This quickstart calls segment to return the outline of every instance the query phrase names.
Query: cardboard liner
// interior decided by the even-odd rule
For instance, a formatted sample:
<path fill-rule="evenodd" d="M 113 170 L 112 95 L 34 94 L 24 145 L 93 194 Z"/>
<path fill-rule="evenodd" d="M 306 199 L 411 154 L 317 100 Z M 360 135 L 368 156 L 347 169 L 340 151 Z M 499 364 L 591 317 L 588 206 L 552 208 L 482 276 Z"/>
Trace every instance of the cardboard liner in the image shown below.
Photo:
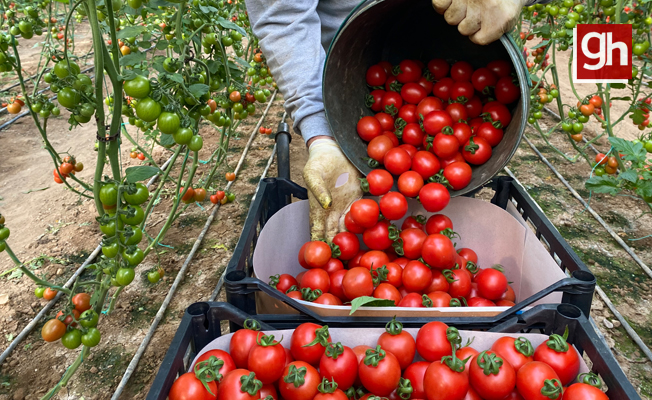
<path fill-rule="evenodd" d="M 567 277 L 541 243 L 518 215 L 512 204 L 509 212 L 483 200 L 456 196 L 440 214 L 448 215 L 460 237 L 454 240 L 457 248 L 469 247 L 477 253 L 479 266 L 486 269 L 497 263 L 503 266 L 505 273 L 515 292 L 517 301 L 526 298 Z M 297 261 L 297 254 L 302 245 L 310 240 L 309 223 L 309 202 L 305 200 L 287 205 L 271 217 L 262 230 L 254 251 L 253 262 L 254 275 L 266 283 L 272 275 L 287 273 L 295 276 L 304 270 Z M 504 311 L 506 307 L 407 308 L 397 307 L 362 307 L 354 314 L 359 317 L 372 316 L 437 317 L 494 316 Z M 285 304 L 259 292 L 256 299 L 258 314 L 281 314 L 298 312 Z M 351 306 L 329 306 L 300 301 L 320 316 L 349 316 Z M 416 199 L 408 199 L 408 216 L 418 214 L 428 217 L 434 213 L 427 213 Z M 561 303 L 562 293 L 553 293 L 530 305 L 556 303 Z M 397 226 L 401 226 L 403 219 L 392 222 Z M 362 235 L 358 236 L 363 247 Z"/>

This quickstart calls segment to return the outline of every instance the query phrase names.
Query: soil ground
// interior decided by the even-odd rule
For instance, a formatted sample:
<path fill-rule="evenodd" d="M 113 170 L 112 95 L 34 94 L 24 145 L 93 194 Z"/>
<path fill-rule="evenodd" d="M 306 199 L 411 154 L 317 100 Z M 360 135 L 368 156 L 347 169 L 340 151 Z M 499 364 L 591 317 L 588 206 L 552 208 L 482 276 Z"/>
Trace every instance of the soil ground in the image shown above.
<path fill-rule="evenodd" d="M 93 204 L 53 183 L 51 175 L 52 161 L 41 145 L 40 138 L 31 118 L 23 118 L 0 133 L 0 148 L 4 150 L 0 166 L 0 209 L 12 231 L 10 243 L 20 259 L 26 261 L 35 272 L 59 283 L 65 282 L 100 242 Z M 122 293 L 116 311 L 101 319 L 102 343 L 92 352 L 68 387 L 60 391 L 59 399 L 106 399 L 110 398 L 212 209 L 210 203 L 204 203 L 203 208 L 193 205 L 175 222 L 158 251 L 158 260 L 167 275 L 156 285 L 148 284 L 145 274 L 157 261 L 153 255 L 137 268 L 137 279 Z M 651 281 L 570 194 L 526 144 L 522 143 L 509 167 L 586 264 L 598 276 L 598 283 L 645 341 L 652 344 Z M 232 190 L 237 194 L 237 201 L 223 206 L 204 240 L 141 361 L 121 399 L 144 399 L 185 310 L 189 304 L 208 299 L 219 280 L 238 240 L 257 183 L 271 153 L 274 139 L 256 134 L 256 138 Z M 40 324 L 0 367 L 0 399 L 38 399 L 58 381 L 78 353 L 40 340 Z M 572 165 L 559 157 L 530 129 L 527 134 L 579 192 L 625 240 L 652 235 L 652 216 L 644 213 L 646 205 L 628 198 L 590 194 L 582 188 L 590 169 L 582 160 Z M 592 315 L 627 374 L 644 398 L 652 399 L 652 364 L 644 358 L 603 303 L 595 299 Z M 27 278 L 9 271 L 0 278 L 0 298 L 7 296 L 8 301 L 2 305 L 0 348 L 4 348 L 46 303 L 33 297 L 34 284 Z M 49 120 L 48 129 L 53 146 L 61 151 L 68 151 L 86 164 L 86 170 L 77 175 L 82 179 L 91 182 L 93 171 L 95 128 L 92 123 L 69 132 L 66 110 L 61 117 Z M 234 167 L 261 113 L 260 109 L 256 116 L 241 124 L 229 150 L 228 164 L 218 172 L 218 177 Z M 294 134 L 291 146 L 291 177 L 303 186 L 301 171 L 307 157 L 302 139 Z M 155 232 L 169 210 L 171 189 L 166 189 L 147 226 Z M 199 155 L 205 161 L 215 148 L 219 135 L 211 126 L 203 126 L 201 130 L 205 145 Z M 628 242 L 645 262 L 652 264 L 651 238 Z M 282 99 L 277 98 L 263 124 L 275 128 L 283 114 Z M 31 41 L 24 41 L 21 50 L 24 60 L 35 60 L 38 55 Z M 571 148 L 559 132 L 551 136 L 551 143 L 571 155 Z M 122 152 L 123 168 L 142 164 L 129 158 L 130 145 L 124 144 Z M 630 138 L 638 132 L 631 124 L 624 123 L 617 135 Z M 152 154 L 159 165 L 170 156 L 166 149 L 155 148 Z M 8 259 L 1 258 L 0 271 L 7 271 L 14 267 Z M 541 123 L 551 127 L 557 122 L 547 117 Z M 207 175 L 206 167 L 200 167 L 197 178 Z M 609 149 L 603 139 L 596 145 L 603 150 Z M 129 127 L 129 132 L 142 143 L 135 130 Z M 592 88 L 578 88 L 588 94 Z M 275 176 L 275 164 L 268 175 Z M 563 85 L 561 93 L 570 93 Z M 224 299 L 223 290 L 217 300 Z M 31 66 L 25 63 L 28 74 Z M 491 195 L 485 191 L 480 197 Z"/>

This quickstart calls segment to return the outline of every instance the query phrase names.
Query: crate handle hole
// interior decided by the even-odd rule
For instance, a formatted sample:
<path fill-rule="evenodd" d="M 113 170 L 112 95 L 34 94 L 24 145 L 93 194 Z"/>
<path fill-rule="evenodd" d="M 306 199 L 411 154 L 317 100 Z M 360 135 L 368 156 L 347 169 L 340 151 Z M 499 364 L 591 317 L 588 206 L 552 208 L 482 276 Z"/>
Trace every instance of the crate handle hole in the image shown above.
<path fill-rule="evenodd" d="M 237 270 L 239 271 L 232 271 L 228 273 L 225 277 L 227 281 L 236 282 L 241 281 L 246 278 L 246 273 L 243 271 Z"/>
<path fill-rule="evenodd" d="M 187 308 L 187 312 L 192 316 L 197 316 L 206 315 L 208 312 L 210 308 L 209 304 L 205 302 L 197 302 L 199 303 L 194 303 L 192 304 Z"/>
<path fill-rule="evenodd" d="M 273 183 L 275 182 L 277 178 L 271 177 L 273 178 L 265 178 L 262 180 L 266 183 Z"/>
<path fill-rule="evenodd" d="M 591 272 L 580 270 L 575 270 L 577 271 L 573 271 L 572 276 L 576 279 L 586 282 L 595 282 L 596 278 L 595 277 Z"/>
<path fill-rule="evenodd" d="M 582 314 L 581 310 L 576 306 L 571 304 L 559 304 L 557 307 L 557 311 L 563 316 L 570 319 L 578 319 Z"/>

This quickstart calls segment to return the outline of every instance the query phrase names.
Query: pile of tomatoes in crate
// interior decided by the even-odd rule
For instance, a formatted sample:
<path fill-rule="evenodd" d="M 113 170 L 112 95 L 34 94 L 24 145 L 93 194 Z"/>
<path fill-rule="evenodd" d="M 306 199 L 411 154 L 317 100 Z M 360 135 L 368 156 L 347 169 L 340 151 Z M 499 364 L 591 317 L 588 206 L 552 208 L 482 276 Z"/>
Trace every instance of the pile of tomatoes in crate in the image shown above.
<path fill-rule="evenodd" d="M 498 145 L 503 138 L 503 129 L 510 123 L 512 116 L 508 107 L 520 98 L 520 91 L 513 76 L 513 66 L 506 60 L 496 60 L 476 70 L 466 61 L 459 61 L 451 65 L 443 59 L 433 59 L 426 65 L 417 60 L 405 60 L 395 67 L 385 61 L 370 67 L 366 74 L 366 82 L 373 89 L 367 98 L 367 104 L 376 115 L 362 117 L 357 124 L 357 134 L 367 143 L 368 163 L 373 168 L 380 165 L 400 179 L 404 174 L 419 175 L 420 179 L 444 183 L 454 190 L 461 190 L 471 182 L 472 167 L 486 163 L 492 157 L 492 148 Z"/>
<path fill-rule="evenodd" d="M 376 299 L 388 300 L 392 303 L 383 304 L 403 307 L 435 307 L 468 306 L 474 307 L 513 306 L 515 301 L 515 293 L 499 265 L 484 269 L 478 267 L 478 256 L 471 248 L 456 249 L 453 239 L 460 237 L 455 231 L 451 219 L 442 214 L 433 214 L 427 220 L 422 216 L 408 216 L 398 229 L 390 220 L 400 220 L 405 216 L 408 206 L 404 196 L 397 192 L 389 192 L 380 198 L 379 204 L 373 199 L 362 199 L 353 203 L 344 220 L 348 231 L 337 234 L 330 243 L 319 241 L 306 242 L 299 251 L 298 262 L 307 270 L 294 277 L 288 273 L 271 277 L 271 285 L 292 298 L 327 305 L 342 305 L 363 297 L 368 303 Z M 361 234 L 363 243 L 369 250 L 362 250 L 360 240 L 356 234 Z M 443 195 L 448 195 L 447 190 L 439 183 Z"/>
<path fill-rule="evenodd" d="M 581 364 L 578 352 L 566 342 L 566 337 L 554 334 L 535 348 L 526 337 L 501 336 L 488 348 L 473 349 L 472 344 L 463 345 L 459 330 L 436 320 L 421 327 L 415 337 L 402 329 L 400 322 L 393 320 L 386 325 L 386 331 L 379 336 L 374 347 L 361 345 L 351 348 L 340 342 L 333 342 L 327 326 L 310 323 L 301 324 L 293 331 L 288 349 L 281 344 L 282 339 L 248 328 L 236 331 L 231 337 L 228 351 L 217 349 L 207 351 L 198 358 L 191 372 L 183 374 L 175 381 L 169 394 L 169 400 L 207 399 L 228 400 L 278 399 L 295 400 L 380 400 L 417 399 L 438 400 L 519 400 L 564 400 L 609 399 L 600 389 L 600 379 L 595 374 L 581 374 L 578 382 L 566 387 L 577 379 Z"/>

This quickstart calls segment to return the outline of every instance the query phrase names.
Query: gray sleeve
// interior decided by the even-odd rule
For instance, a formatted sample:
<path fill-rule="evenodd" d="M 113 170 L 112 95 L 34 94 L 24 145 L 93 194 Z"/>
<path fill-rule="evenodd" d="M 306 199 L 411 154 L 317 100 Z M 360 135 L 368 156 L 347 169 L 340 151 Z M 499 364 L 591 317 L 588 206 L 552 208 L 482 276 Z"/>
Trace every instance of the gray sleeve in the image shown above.
<path fill-rule="evenodd" d="M 322 135 L 332 136 L 331 132 L 325 117 L 321 87 L 322 79 L 322 70 L 325 59 L 325 51 L 321 42 L 321 23 L 317 10 L 318 0 L 245 0 L 254 33 L 259 39 L 260 47 L 267 60 L 268 65 L 285 99 L 285 107 L 294 122 L 294 126 L 306 141 L 315 136 Z"/>
<path fill-rule="evenodd" d="M 547 4 L 551 2 L 553 0 L 527 0 L 524 6 L 526 7 L 529 6 L 536 4 Z"/>

